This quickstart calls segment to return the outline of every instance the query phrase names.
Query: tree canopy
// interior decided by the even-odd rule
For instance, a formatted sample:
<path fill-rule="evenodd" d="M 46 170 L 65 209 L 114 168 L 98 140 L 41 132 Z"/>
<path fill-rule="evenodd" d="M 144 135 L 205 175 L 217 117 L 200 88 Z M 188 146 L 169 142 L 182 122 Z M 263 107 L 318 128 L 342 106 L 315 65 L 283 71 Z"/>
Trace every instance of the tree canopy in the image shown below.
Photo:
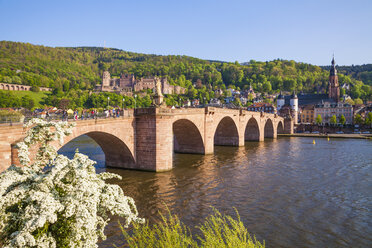
<path fill-rule="evenodd" d="M 155 76 L 166 77 L 171 85 L 179 85 L 186 88 L 188 97 L 203 99 L 212 97 L 212 91 L 219 88 L 225 90 L 227 86 L 242 90 L 247 89 L 251 85 L 256 92 L 269 93 L 282 91 L 294 91 L 308 93 L 325 93 L 327 88 L 329 72 L 318 66 L 299 62 L 277 59 L 272 61 L 260 62 L 252 60 L 244 64 L 204 60 L 187 56 L 180 56 L 172 55 L 164 56 L 136 53 L 111 48 L 93 47 L 58 47 L 54 48 L 17 42 L 0 41 L 0 82 L 31 85 L 36 92 L 38 87 L 53 87 L 53 93 L 46 102 L 46 104 L 54 104 L 64 98 L 70 99 L 71 107 L 78 106 L 93 106 L 101 101 L 93 102 L 85 91 L 92 91 L 96 85 L 101 83 L 101 78 L 103 71 L 108 70 L 112 77 L 118 77 L 122 74 L 134 74 L 137 78 Z M 359 79 L 339 73 L 339 81 L 341 85 L 345 83 L 350 85 L 350 90 L 341 93 L 350 95 L 353 99 L 370 100 L 372 96 L 371 86 L 363 84 Z M 75 99 L 79 95 L 83 99 Z"/>

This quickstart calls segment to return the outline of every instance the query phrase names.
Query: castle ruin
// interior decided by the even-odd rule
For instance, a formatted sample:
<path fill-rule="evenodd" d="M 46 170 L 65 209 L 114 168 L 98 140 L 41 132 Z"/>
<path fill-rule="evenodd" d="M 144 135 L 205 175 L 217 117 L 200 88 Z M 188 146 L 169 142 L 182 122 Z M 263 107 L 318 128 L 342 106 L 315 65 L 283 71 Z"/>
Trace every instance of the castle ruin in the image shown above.
<path fill-rule="evenodd" d="M 111 78 L 109 71 L 104 71 L 102 79 L 102 84 L 96 86 L 96 91 L 109 92 L 114 92 L 119 93 L 125 95 L 130 95 L 134 92 L 149 89 L 154 90 L 156 86 L 155 77 L 144 78 L 136 79 L 134 75 L 123 74 L 118 78 Z M 186 89 L 180 86 L 176 85 L 171 85 L 168 83 L 166 78 L 161 78 L 162 94 L 186 94 Z"/>

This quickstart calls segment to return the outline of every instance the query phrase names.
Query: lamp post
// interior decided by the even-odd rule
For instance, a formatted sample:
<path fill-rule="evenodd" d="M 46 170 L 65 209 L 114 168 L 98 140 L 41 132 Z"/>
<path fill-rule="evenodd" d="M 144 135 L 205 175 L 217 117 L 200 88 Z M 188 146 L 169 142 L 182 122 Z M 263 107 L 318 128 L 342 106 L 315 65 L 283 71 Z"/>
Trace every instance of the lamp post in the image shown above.
<path fill-rule="evenodd" d="M 110 97 L 107 97 L 108 103 L 107 108 L 109 108 L 109 103 Z"/>
<path fill-rule="evenodd" d="M 122 103 L 122 115 L 124 119 L 124 103 L 125 99 L 123 96 Z"/>
<path fill-rule="evenodd" d="M 136 108 L 136 99 L 137 95 L 135 93 L 134 97 L 135 105 L 135 110 Z"/>

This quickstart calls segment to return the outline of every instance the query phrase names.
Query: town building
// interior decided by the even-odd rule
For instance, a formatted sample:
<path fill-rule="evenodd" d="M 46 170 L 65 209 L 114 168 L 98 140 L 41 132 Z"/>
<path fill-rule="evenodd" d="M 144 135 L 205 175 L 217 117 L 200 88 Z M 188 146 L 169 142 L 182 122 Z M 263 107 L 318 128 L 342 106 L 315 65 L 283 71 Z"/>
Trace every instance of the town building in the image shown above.
<path fill-rule="evenodd" d="M 102 79 L 102 84 L 96 86 L 96 91 L 111 92 L 116 92 L 125 95 L 131 95 L 133 91 L 136 92 L 149 89 L 154 91 L 155 87 L 155 77 L 145 78 L 136 79 L 134 75 L 123 74 L 118 78 L 111 78 L 109 71 L 104 71 Z M 162 94 L 186 94 L 186 89 L 180 86 L 176 85 L 170 85 L 165 77 L 161 79 L 162 90 Z"/>
<path fill-rule="evenodd" d="M 210 100 L 210 105 L 213 106 L 221 106 L 221 100 L 217 98 L 213 98 L 211 99 Z"/>
<path fill-rule="evenodd" d="M 300 108 L 299 117 L 300 117 L 298 121 L 299 123 L 308 124 L 313 124 L 314 122 L 314 105 L 305 105 L 301 107 Z"/>
<path fill-rule="evenodd" d="M 251 85 L 251 83 L 249 89 L 244 90 L 241 92 L 241 96 L 242 96 L 246 98 L 250 99 L 254 100 L 252 99 L 256 98 L 256 94 L 253 89 Z"/>
<path fill-rule="evenodd" d="M 276 108 L 272 104 L 263 102 L 259 102 L 261 103 L 255 103 L 247 107 L 248 112 L 249 111 L 260 112 L 272 113 L 272 114 L 276 113 Z"/>
<path fill-rule="evenodd" d="M 353 108 L 350 104 L 343 102 L 326 101 L 322 101 L 314 106 L 314 114 L 315 118 L 319 115 L 320 115 L 322 119 L 322 123 L 325 123 L 330 124 L 330 120 L 333 115 L 337 116 L 337 120 L 339 120 L 342 114 L 344 116 L 346 120 L 345 124 L 352 124 L 353 122 Z"/>
<path fill-rule="evenodd" d="M 248 102 L 248 98 L 242 96 L 239 98 L 242 105 L 246 105 Z"/>
<path fill-rule="evenodd" d="M 340 101 L 340 86 L 338 81 L 337 70 L 335 65 L 335 61 L 333 56 L 331 63 L 331 67 L 329 77 L 328 90 L 328 94 L 299 94 L 296 98 L 298 99 L 293 99 L 293 94 L 290 96 L 283 96 L 282 93 L 278 96 L 277 101 L 277 107 L 279 115 L 285 116 L 291 114 L 295 119 L 295 124 L 298 123 L 297 120 L 302 123 L 312 123 L 311 120 L 314 121 L 318 114 L 322 114 L 321 115 L 323 119 L 323 123 L 329 123 L 329 113 L 336 114 L 337 117 L 343 114 L 347 120 L 347 123 L 352 123 L 352 113 L 350 116 L 350 104 L 345 103 Z M 315 107 L 314 108 L 314 113 L 311 118 L 311 106 Z M 293 109 L 293 111 L 288 111 L 289 107 Z M 281 109 L 287 105 L 287 107 L 281 111 Z M 300 113 L 297 109 L 301 109 Z M 344 100 L 346 100 L 346 96 Z"/>
<path fill-rule="evenodd" d="M 282 91 L 278 96 L 277 101 L 277 110 L 280 116 L 288 117 L 290 116 L 294 120 L 294 124 L 297 124 L 298 122 L 298 109 L 299 107 L 298 98 L 295 92 L 290 96 L 285 97 L 285 96 L 282 95 Z"/>

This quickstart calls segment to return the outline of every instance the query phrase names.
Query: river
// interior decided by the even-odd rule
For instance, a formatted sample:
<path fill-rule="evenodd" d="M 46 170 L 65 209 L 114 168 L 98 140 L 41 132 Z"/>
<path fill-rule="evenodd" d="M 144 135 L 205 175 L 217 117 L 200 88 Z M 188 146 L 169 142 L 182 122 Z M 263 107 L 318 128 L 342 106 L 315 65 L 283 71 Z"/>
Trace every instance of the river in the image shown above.
<path fill-rule="evenodd" d="M 113 181 L 122 187 L 126 195 L 134 198 L 141 216 L 154 221 L 157 217 L 158 211 L 165 212 L 166 206 L 190 227 L 194 227 L 212 213 L 212 206 L 221 212 L 235 216 L 234 206 L 238 211 L 242 220 L 250 233 L 260 241 L 266 240 L 266 247 L 372 247 L 372 140 L 336 139 L 315 139 L 317 144 L 313 145 L 313 138 L 280 138 L 263 142 L 249 142 L 243 147 L 215 147 L 215 155 L 174 154 L 174 169 L 168 172 L 156 173 L 104 168 L 104 155 L 100 147 L 86 136 L 82 136 L 63 147 L 61 153 L 71 156 L 76 146 L 83 153 L 98 161 L 97 171 L 107 171 L 119 174 L 123 177 L 123 181 Z M 99 243 L 99 247 L 110 247 L 123 244 L 123 238 L 117 224 L 118 218 L 113 218 L 105 230 L 107 240 Z"/>

